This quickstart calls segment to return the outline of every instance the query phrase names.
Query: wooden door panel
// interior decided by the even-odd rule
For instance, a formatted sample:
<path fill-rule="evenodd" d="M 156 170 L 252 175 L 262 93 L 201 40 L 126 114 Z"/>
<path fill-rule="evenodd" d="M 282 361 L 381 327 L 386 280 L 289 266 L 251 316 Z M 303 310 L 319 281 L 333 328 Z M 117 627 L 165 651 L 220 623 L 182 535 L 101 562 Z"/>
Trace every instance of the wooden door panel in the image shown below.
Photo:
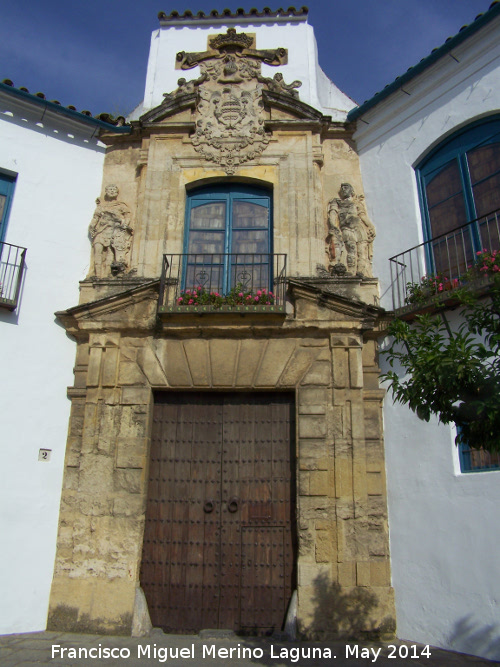
<path fill-rule="evenodd" d="M 257 635 L 261 631 L 268 633 L 281 629 L 289 600 L 286 596 L 284 582 L 285 574 L 284 539 L 285 527 L 263 527 L 243 526 L 242 531 L 242 583 L 241 610 L 241 630 Z"/>
<path fill-rule="evenodd" d="M 202 627 L 218 627 L 219 553 L 220 495 L 220 466 L 222 431 L 222 407 L 220 398 L 186 394 L 159 395 L 154 408 L 149 483 L 149 494 L 146 518 L 141 582 L 147 598 L 153 625 L 162 627 L 169 632 L 196 632 Z M 205 502 L 214 499 L 212 512 L 206 512 Z"/>
<path fill-rule="evenodd" d="M 153 624 L 171 632 L 197 632 L 203 628 L 217 627 L 255 633 L 268 633 L 281 627 L 293 587 L 294 569 L 293 499 L 294 495 L 293 418 L 293 398 L 284 395 L 264 393 L 240 394 L 186 393 L 156 395 L 153 420 L 148 500 L 141 577 Z"/>

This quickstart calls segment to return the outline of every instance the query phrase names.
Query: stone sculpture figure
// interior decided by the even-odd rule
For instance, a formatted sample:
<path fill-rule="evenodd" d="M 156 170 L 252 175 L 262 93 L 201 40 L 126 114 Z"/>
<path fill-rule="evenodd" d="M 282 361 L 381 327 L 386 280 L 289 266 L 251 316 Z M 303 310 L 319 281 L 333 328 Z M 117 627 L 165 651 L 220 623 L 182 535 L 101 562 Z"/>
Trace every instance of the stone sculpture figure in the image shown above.
<path fill-rule="evenodd" d="M 267 84 L 269 91 L 280 94 L 287 94 L 297 99 L 299 98 L 299 94 L 297 88 L 301 87 L 302 82 L 296 80 L 289 84 L 285 83 L 282 72 L 277 72 L 272 78 L 260 76 L 258 78 L 259 82 Z"/>
<path fill-rule="evenodd" d="M 328 218 L 327 253 L 329 257 L 329 266 L 332 273 L 372 277 L 373 240 L 375 236 L 375 229 L 368 217 L 363 196 L 357 196 L 351 184 L 342 183 L 339 193 L 340 197 L 332 199 L 328 206 Z"/>
<path fill-rule="evenodd" d="M 119 192 L 117 185 L 111 184 L 105 187 L 104 203 L 98 198 L 96 202 L 97 206 L 89 228 L 92 245 L 91 273 L 97 277 L 102 278 L 107 277 L 111 274 L 115 276 L 125 271 L 128 267 L 128 257 L 130 250 L 133 231 L 130 225 L 130 210 L 126 204 L 117 200 Z"/>

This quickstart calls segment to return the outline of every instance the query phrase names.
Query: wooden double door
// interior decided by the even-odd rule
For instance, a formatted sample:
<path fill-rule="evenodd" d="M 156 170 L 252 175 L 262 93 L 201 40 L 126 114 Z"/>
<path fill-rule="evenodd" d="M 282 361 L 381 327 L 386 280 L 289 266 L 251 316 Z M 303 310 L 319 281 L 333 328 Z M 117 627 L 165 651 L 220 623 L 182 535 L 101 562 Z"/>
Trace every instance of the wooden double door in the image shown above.
<path fill-rule="evenodd" d="M 163 393 L 155 395 L 148 497 L 141 574 L 141 584 L 146 596 L 153 625 L 172 633 L 192 633 L 204 628 L 230 629 L 245 634 L 265 634 L 281 629 L 295 582 L 295 487 L 294 404 L 293 395 L 278 393 Z"/>

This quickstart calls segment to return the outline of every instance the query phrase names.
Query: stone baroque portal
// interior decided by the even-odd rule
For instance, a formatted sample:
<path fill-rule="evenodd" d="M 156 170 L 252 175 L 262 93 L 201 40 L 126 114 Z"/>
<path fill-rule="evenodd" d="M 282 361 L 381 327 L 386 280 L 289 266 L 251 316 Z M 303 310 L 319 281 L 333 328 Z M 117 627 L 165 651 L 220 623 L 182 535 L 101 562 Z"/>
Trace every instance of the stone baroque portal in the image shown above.
<path fill-rule="evenodd" d="M 238 33 L 219 22 L 221 35 L 210 35 L 206 52 L 177 54 L 178 84 L 157 107 L 149 108 L 122 133 L 102 133 L 99 138 L 108 146 L 103 175 L 104 193 L 92 221 L 93 255 L 90 276 L 81 282 L 80 304 L 57 313 L 67 332 L 78 341 L 74 385 L 67 390 L 72 401 L 57 552 L 48 623 L 49 629 L 119 634 L 146 632 L 148 608 L 154 623 L 170 631 L 190 633 L 217 626 L 257 635 L 281 628 L 293 590 L 297 590 L 298 633 L 310 639 L 390 635 L 394 629 L 394 601 L 391 587 L 381 403 L 376 342 L 385 313 L 377 307 L 378 283 L 371 275 L 371 242 L 375 233 L 363 205 L 361 177 L 350 126 L 340 112 L 336 120 L 298 99 L 299 81 L 285 82 L 279 68 L 273 76 L 261 72 L 261 64 L 286 65 L 286 49 L 258 51 L 254 34 Z M 187 305 L 172 310 L 163 306 L 166 287 L 183 292 L 192 266 L 199 264 L 227 278 L 220 292 L 229 291 L 238 263 L 222 260 L 222 246 L 229 255 L 259 257 L 241 263 L 266 269 L 266 288 L 280 294 L 279 309 L 198 311 Z M 194 66 L 200 68 L 189 82 L 183 76 Z M 207 33 L 200 28 L 198 44 L 204 47 Z M 177 80 L 173 66 L 168 80 Z"/>

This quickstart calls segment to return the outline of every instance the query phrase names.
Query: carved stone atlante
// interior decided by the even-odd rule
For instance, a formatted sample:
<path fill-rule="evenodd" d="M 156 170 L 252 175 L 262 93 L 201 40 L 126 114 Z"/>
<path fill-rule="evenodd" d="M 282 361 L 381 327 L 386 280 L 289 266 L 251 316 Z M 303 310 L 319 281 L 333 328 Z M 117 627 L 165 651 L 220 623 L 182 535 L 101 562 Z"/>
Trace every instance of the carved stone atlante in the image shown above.
<path fill-rule="evenodd" d="M 92 243 L 92 256 L 90 273 L 99 278 L 103 278 L 122 273 L 128 268 L 128 257 L 130 250 L 133 231 L 130 225 L 130 210 L 124 202 L 117 201 L 119 191 L 116 185 L 110 184 L 105 189 L 104 203 L 98 198 L 96 202 L 97 206 L 89 228 L 89 232 Z"/>
<path fill-rule="evenodd" d="M 364 200 L 364 196 L 355 194 L 353 187 L 348 183 L 342 183 L 339 193 L 340 197 L 332 199 L 328 206 L 328 234 L 326 238 L 326 250 L 329 260 L 329 268 L 331 273 L 339 275 L 355 275 L 367 277 L 372 277 L 373 240 L 376 234 L 375 229 L 368 217 Z"/>
<path fill-rule="evenodd" d="M 229 174 L 234 173 L 238 165 L 258 157 L 266 148 L 270 140 L 270 135 L 264 128 L 265 119 L 262 93 L 264 89 L 298 98 L 297 88 L 302 84 L 298 80 L 286 85 L 280 72 L 271 78 L 261 76 L 261 62 L 276 66 L 286 63 L 287 49 L 260 50 L 254 49 L 254 38 L 230 27 L 225 34 L 217 35 L 209 41 L 209 50 L 198 53 L 180 52 L 177 56 L 178 66 L 182 69 L 189 69 L 195 66 L 200 66 L 201 77 L 191 81 L 179 78 L 177 90 L 165 95 L 166 102 L 186 93 L 198 92 L 197 106 L 195 114 L 196 129 L 191 138 L 193 146 L 205 159 L 220 166 Z"/>

